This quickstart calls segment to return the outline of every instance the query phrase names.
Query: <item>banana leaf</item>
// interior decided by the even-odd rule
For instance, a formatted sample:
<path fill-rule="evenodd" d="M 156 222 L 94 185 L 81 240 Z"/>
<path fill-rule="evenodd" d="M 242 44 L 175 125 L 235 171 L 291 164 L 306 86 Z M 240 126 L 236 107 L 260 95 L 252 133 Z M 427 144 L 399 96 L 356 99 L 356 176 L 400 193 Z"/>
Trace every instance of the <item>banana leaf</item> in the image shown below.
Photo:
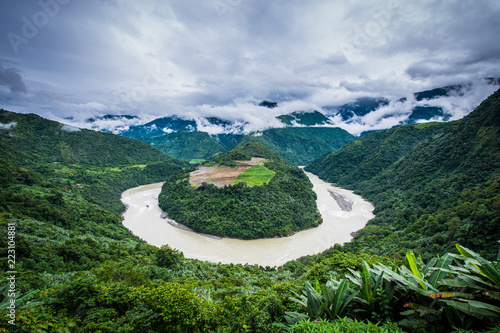
<path fill-rule="evenodd" d="M 362 294 L 364 299 L 371 303 L 372 301 L 373 296 L 373 292 L 371 283 L 370 269 L 368 265 L 364 260 L 362 263 L 362 271 L 361 275 L 362 279 L 362 283 L 361 294 Z"/>
<path fill-rule="evenodd" d="M 456 246 L 458 250 L 462 255 L 475 260 L 479 263 L 475 265 L 481 274 L 482 274 L 492 281 L 496 286 L 500 286 L 500 273 L 492 263 L 482 257 L 478 254 L 468 249 L 457 244 Z"/>
<path fill-rule="evenodd" d="M 456 300 L 442 300 L 447 304 L 455 309 L 463 312 L 473 316 L 482 320 L 487 318 L 491 318 L 500 319 L 500 308 L 483 302 L 461 299 Z"/>
<path fill-rule="evenodd" d="M 437 270 L 434 270 L 430 276 L 428 280 L 429 284 L 434 287 L 437 287 L 438 282 L 442 279 L 448 274 L 446 270 L 447 270 L 452 262 L 452 259 L 447 253 L 440 258 L 434 262 L 433 268 L 437 268 Z"/>

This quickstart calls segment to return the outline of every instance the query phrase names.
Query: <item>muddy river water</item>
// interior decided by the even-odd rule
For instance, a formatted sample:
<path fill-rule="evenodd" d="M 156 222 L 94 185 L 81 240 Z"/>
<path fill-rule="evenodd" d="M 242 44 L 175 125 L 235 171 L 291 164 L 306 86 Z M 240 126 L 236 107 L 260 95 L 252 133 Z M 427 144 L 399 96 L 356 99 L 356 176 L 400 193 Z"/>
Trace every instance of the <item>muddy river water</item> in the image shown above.
<path fill-rule="evenodd" d="M 123 215 L 123 225 L 148 243 L 157 246 L 168 245 L 183 252 L 185 257 L 215 262 L 228 263 L 241 263 L 258 264 L 264 266 L 279 266 L 289 261 L 305 255 L 320 253 L 337 243 L 342 244 L 352 239 L 351 233 L 364 227 L 367 221 L 374 217 L 372 213 L 374 208 L 371 204 L 352 192 L 332 185 L 321 180 L 316 176 L 310 173 L 306 173 L 313 184 L 313 189 L 317 195 L 317 202 L 318 208 L 323 218 L 323 222 L 319 227 L 302 231 L 288 237 L 251 240 L 242 240 L 226 238 L 216 239 L 174 227 L 161 217 L 162 211 L 158 205 L 158 196 L 161 190 L 162 183 L 151 184 L 133 188 L 123 192 L 121 200 L 128 208 Z M 341 195 L 353 204 L 351 211 L 346 211 L 341 208 L 330 192 L 334 192 Z"/>

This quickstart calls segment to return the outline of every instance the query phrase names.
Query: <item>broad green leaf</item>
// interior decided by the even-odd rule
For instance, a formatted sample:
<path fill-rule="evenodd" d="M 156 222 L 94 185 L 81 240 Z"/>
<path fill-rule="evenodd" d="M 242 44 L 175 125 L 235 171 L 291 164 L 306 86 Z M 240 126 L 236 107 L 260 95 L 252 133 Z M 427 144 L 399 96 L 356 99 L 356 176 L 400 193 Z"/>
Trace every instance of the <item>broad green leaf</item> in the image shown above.
<path fill-rule="evenodd" d="M 413 252 L 412 251 L 408 251 L 406 255 L 406 261 L 410 268 L 413 274 L 420 279 L 424 278 L 423 277 L 421 272 L 419 271 L 418 266 L 417 260 Z"/>
<path fill-rule="evenodd" d="M 455 288 L 477 288 L 476 285 L 463 281 L 456 279 L 443 279 L 440 281 L 440 285 L 447 286 Z"/>
<path fill-rule="evenodd" d="M 425 277 L 429 272 L 430 268 L 435 267 L 435 265 L 438 260 L 439 259 L 434 257 L 426 264 L 422 270 L 422 273 Z"/>
<path fill-rule="evenodd" d="M 333 315 L 336 316 L 340 315 L 340 311 L 343 307 L 344 299 L 348 289 L 348 281 L 347 279 L 343 279 L 336 291 L 336 292 L 333 303 L 332 312 Z"/>
<path fill-rule="evenodd" d="M 447 275 L 445 269 L 448 269 L 451 263 L 452 263 L 452 259 L 448 254 L 444 254 L 434 266 L 434 267 L 439 268 L 438 269 L 434 271 L 431 275 L 428 280 L 429 284 L 436 288 L 437 284 L 437 283 Z"/>
<path fill-rule="evenodd" d="M 370 272 L 368 264 L 364 261 L 362 263 L 362 291 L 361 291 L 364 298 L 369 302 L 371 302 L 373 294 L 372 287 L 370 284 Z"/>
<path fill-rule="evenodd" d="M 490 305 L 486 303 L 468 300 L 462 300 L 466 302 L 461 302 L 453 300 L 442 300 L 447 304 L 452 307 L 460 311 L 464 312 L 473 316 L 480 319 L 489 318 L 500 318 L 499 308 Z"/>
<path fill-rule="evenodd" d="M 489 295 L 490 297 L 497 300 L 500 300 L 500 292 L 491 292 L 490 290 Z"/>
<path fill-rule="evenodd" d="M 331 283 L 327 283 L 326 285 L 322 285 L 321 288 L 324 300 L 325 300 L 327 304 L 331 304 L 333 302 L 334 296 L 334 292 Z"/>
<path fill-rule="evenodd" d="M 457 244 L 456 246 L 460 253 L 465 256 L 471 258 L 475 259 L 478 263 L 476 266 L 479 270 L 481 274 L 482 274 L 492 281 L 495 285 L 500 286 L 500 272 L 488 261 L 482 257 L 478 254 L 468 249 Z"/>

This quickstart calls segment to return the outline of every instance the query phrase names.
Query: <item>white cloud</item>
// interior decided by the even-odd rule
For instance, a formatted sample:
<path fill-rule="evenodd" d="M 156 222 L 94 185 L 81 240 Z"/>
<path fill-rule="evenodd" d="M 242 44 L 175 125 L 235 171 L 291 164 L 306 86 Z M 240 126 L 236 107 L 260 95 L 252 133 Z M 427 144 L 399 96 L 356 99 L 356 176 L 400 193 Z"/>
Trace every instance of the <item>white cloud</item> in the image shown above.
<path fill-rule="evenodd" d="M 0 123 L 0 129 L 8 130 L 12 128 L 17 125 L 17 122 L 14 121 L 12 122 L 7 123 L 3 124 L 5 123 Z"/>
<path fill-rule="evenodd" d="M 81 130 L 80 128 L 73 126 L 65 124 L 64 123 L 61 127 L 61 131 L 62 130 L 69 133 L 80 132 Z"/>

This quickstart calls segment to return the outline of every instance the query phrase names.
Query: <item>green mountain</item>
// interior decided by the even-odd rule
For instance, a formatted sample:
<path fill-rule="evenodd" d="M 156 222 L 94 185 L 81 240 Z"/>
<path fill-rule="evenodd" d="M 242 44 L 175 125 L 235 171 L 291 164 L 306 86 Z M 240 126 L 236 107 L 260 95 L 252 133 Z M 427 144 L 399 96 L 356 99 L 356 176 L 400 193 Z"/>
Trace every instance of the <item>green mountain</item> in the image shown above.
<path fill-rule="evenodd" d="M 460 243 L 489 257 L 494 255 L 489 251 L 495 247 L 500 236 L 499 168 L 500 164 L 500 91 L 497 91 L 464 119 L 448 123 L 409 125 L 386 131 L 375 132 L 359 138 L 336 152 L 326 154 L 309 165 L 306 170 L 313 172 L 323 179 L 355 190 L 374 203 L 376 216 L 365 228 L 358 232 L 352 243 L 346 245 L 346 249 L 386 254 L 403 253 L 408 249 L 428 254 L 451 250 L 455 243 Z"/>
<path fill-rule="evenodd" d="M 37 216 L 50 215 L 62 211 L 51 203 L 52 198 L 61 197 L 61 193 L 67 193 L 72 188 L 89 203 L 96 204 L 118 215 L 123 209 L 123 205 L 119 199 L 121 194 L 125 189 L 143 184 L 162 181 L 170 173 L 180 171 L 187 163 L 167 156 L 151 146 L 136 140 L 106 133 L 72 127 L 31 114 L 20 114 L 0 109 L 0 160 L 3 166 L 0 177 L 2 188 L 2 207 L 8 211 L 12 209 L 23 217 L 25 208 L 30 207 Z M 40 186 L 44 189 L 27 189 L 32 185 Z M 62 213 L 66 217 L 75 215 Z"/>
<path fill-rule="evenodd" d="M 198 159 L 211 160 L 216 156 L 224 153 L 234 147 L 239 140 L 241 140 L 242 135 L 233 135 L 227 134 L 222 137 L 228 141 L 225 145 L 219 138 L 219 136 L 212 136 L 205 132 L 197 132 L 182 131 L 146 138 L 137 138 L 140 140 L 153 146 L 167 155 L 187 161 L 194 159 Z M 227 143 L 230 147 L 226 146 Z"/>
<path fill-rule="evenodd" d="M 234 178 L 234 183 L 225 185 L 204 182 L 197 188 L 190 183 L 195 176 L 187 173 L 181 173 L 169 178 L 163 186 L 159 199 L 160 207 L 174 220 L 189 227 L 198 232 L 225 237 L 247 239 L 266 238 L 287 235 L 306 228 L 317 226 L 322 221 L 316 206 L 316 195 L 308 178 L 302 170 L 286 163 L 284 159 L 261 144 L 253 142 L 215 158 L 219 166 L 203 165 L 204 170 L 211 173 L 211 180 L 215 177 L 226 180 L 237 170 L 237 160 L 250 160 L 254 157 L 266 159 L 263 166 L 253 166 Z M 249 186 L 244 182 L 238 182 L 240 176 L 249 172 L 247 179 L 255 177 L 257 182 L 264 177 L 262 185 Z"/>
<path fill-rule="evenodd" d="M 176 158 L 187 161 L 194 159 L 212 160 L 217 156 L 227 152 L 234 148 L 241 147 L 250 142 L 258 142 L 281 155 L 290 163 L 294 165 L 305 165 L 327 152 L 336 150 L 355 139 L 355 137 L 342 129 L 330 127 L 287 127 L 285 128 L 274 128 L 246 135 L 232 133 L 212 135 L 205 132 L 195 131 L 181 131 L 149 137 L 137 137 L 137 139 L 153 146 L 167 155 Z"/>
<path fill-rule="evenodd" d="M 306 165 L 327 152 L 333 151 L 337 150 L 356 138 L 343 129 L 330 127 L 287 127 L 285 128 L 276 128 L 270 129 L 257 133 L 245 136 L 237 146 L 240 147 L 249 142 L 258 142 L 279 154 L 289 162 L 294 165 Z"/>
<path fill-rule="evenodd" d="M 273 128 L 247 135 L 243 134 L 243 125 L 230 122 L 216 117 L 199 118 L 200 126 L 193 120 L 181 118 L 176 116 L 159 118 L 142 125 L 131 126 L 125 131 L 120 132 L 120 135 L 136 139 L 149 144 L 169 156 L 186 161 L 197 160 L 212 160 L 217 156 L 225 153 L 236 147 L 241 147 L 250 142 L 258 142 L 281 155 L 290 163 L 297 165 L 306 165 L 326 152 L 336 150 L 354 139 L 354 136 L 339 128 L 327 127 L 318 127 L 332 124 L 328 118 L 318 111 L 310 112 L 297 111 L 286 115 L 276 117 L 288 127 L 285 128 Z M 203 126 L 216 127 L 219 134 L 210 134 L 204 131 Z"/>
<path fill-rule="evenodd" d="M 130 165 L 140 163 L 147 164 L 153 162 L 173 160 L 158 150 L 139 141 L 105 133 L 73 127 L 45 119 L 33 114 L 20 114 L 0 109 L 0 157 L 25 167 L 47 163 L 64 163 L 101 166 Z"/>

